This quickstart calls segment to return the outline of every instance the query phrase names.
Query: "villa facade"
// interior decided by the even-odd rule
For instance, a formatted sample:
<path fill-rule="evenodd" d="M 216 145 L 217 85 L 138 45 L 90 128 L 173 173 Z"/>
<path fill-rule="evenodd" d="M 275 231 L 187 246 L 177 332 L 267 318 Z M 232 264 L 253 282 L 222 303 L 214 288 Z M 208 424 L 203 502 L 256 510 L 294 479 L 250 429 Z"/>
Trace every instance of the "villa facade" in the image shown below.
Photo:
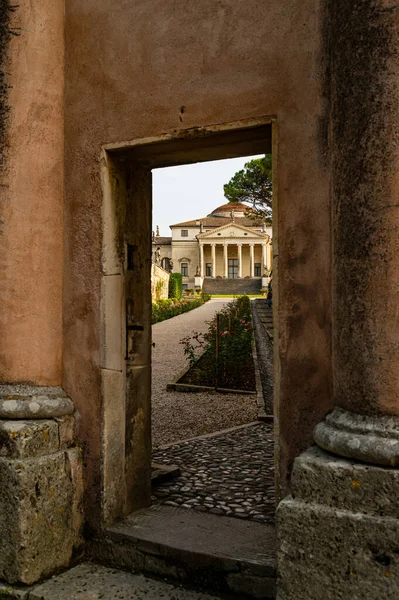
<path fill-rule="evenodd" d="M 272 228 L 248 215 L 248 207 L 240 203 L 228 203 L 217 208 L 207 216 L 199 219 L 178 223 L 170 226 L 172 237 L 152 236 L 153 260 L 170 272 L 180 272 L 183 277 L 183 288 L 207 287 L 212 279 L 226 280 L 248 279 L 257 281 L 258 287 L 262 287 L 262 278 L 268 275 L 272 267 Z M 230 288 L 237 282 L 230 282 Z"/>

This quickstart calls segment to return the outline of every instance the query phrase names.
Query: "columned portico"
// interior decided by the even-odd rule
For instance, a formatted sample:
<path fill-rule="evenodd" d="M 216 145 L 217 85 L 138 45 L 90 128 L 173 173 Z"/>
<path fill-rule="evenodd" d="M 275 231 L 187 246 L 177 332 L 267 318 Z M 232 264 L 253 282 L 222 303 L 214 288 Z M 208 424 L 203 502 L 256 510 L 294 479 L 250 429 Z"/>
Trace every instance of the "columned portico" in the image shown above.
<path fill-rule="evenodd" d="M 256 230 L 231 222 L 226 225 L 214 230 L 198 233 L 197 237 L 200 247 L 200 275 L 206 279 L 258 279 L 262 278 L 265 266 L 270 269 L 271 265 L 269 258 L 268 248 L 271 238 L 262 230 Z"/>

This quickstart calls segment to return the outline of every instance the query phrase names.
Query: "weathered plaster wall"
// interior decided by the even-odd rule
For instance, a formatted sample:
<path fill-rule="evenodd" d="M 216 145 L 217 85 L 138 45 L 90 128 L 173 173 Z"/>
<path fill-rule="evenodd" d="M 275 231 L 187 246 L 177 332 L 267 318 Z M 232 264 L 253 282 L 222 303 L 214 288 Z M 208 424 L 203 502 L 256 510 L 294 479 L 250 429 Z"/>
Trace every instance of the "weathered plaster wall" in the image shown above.
<path fill-rule="evenodd" d="M 63 234 L 62 230 L 63 192 L 63 69 L 64 65 L 63 18 L 63 3 L 50 0 L 22 4 L 9 13 L 11 30 L 18 34 L 9 38 L 6 74 L 5 79 L 0 78 L 0 94 L 8 96 L 7 128 L 0 127 L 1 138 L 5 134 L 5 148 L 0 191 L 1 196 L 0 213 L 1 230 L 0 239 L 0 380 L 9 382 L 20 381 L 31 381 L 38 384 L 59 384 L 61 379 L 62 321 L 62 254 Z M 3 18 L 8 2 L 1 2 L 1 39 L 4 40 L 7 23 Z"/>
<path fill-rule="evenodd" d="M 88 503 L 95 501 L 100 477 L 98 450 L 101 409 L 99 368 L 100 302 L 101 197 L 99 158 L 102 144 L 161 134 L 181 129 L 235 121 L 263 115 L 276 115 L 278 124 L 278 244 L 274 243 L 280 274 L 279 332 L 280 382 L 278 388 L 280 406 L 276 411 L 280 434 L 279 455 L 283 488 L 292 458 L 311 443 L 313 426 L 331 405 L 330 308 L 330 244 L 329 175 L 325 160 L 326 100 L 323 96 L 325 75 L 324 4 L 323 0 L 278 0 L 266 3 L 256 0 L 249 7 L 245 0 L 206 0 L 186 3 L 158 0 L 112 2 L 105 0 L 66 0 L 66 7 L 65 221 L 64 334 L 64 385 L 82 413 L 81 433 L 92 487 L 88 497 Z"/>
<path fill-rule="evenodd" d="M 151 294 L 153 302 L 160 299 L 168 299 L 168 290 L 170 275 L 170 273 L 165 270 L 158 265 L 153 262 L 151 268 Z"/>

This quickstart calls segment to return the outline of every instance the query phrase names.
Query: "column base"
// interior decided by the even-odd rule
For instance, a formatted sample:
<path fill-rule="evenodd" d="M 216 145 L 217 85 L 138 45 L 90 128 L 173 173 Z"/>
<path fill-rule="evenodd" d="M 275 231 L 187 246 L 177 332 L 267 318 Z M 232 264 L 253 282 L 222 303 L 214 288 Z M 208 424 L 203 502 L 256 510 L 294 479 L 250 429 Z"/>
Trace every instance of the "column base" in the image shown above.
<path fill-rule="evenodd" d="M 339 455 L 356 459 L 374 464 L 389 466 L 399 466 L 399 418 L 391 416 L 369 416 L 352 413 L 336 407 L 331 414 L 327 415 L 325 420 L 317 425 L 314 431 L 314 439 L 321 448 Z"/>
<path fill-rule="evenodd" d="M 292 495 L 281 502 L 277 510 L 278 554 L 278 600 L 309 600 L 344 599 L 393 600 L 399 598 L 399 470 L 367 465 L 348 459 L 337 457 L 313 446 L 295 460 L 292 478 Z"/>
<path fill-rule="evenodd" d="M 81 545 L 82 512 L 81 507 L 83 489 L 81 449 L 74 447 L 75 420 L 73 414 L 73 404 L 60 388 L 36 388 L 32 386 L 0 386 L 0 537 L 2 541 L 0 548 L 0 579 L 12 583 L 32 584 L 42 578 L 51 575 L 59 569 L 68 567 L 74 551 Z"/>

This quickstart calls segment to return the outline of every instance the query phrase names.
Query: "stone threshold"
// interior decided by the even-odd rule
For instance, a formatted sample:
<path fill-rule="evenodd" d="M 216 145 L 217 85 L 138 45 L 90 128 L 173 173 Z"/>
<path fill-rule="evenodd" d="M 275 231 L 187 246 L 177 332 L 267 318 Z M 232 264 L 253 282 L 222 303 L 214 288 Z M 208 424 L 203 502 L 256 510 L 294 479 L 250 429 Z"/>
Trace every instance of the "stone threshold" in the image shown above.
<path fill-rule="evenodd" d="M 90 555 L 97 562 L 150 576 L 163 577 L 170 581 L 193 586 L 197 589 L 219 594 L 235 594 L 241 599 L 267 600 L 275 597 L 276 553 L 275 530 L 273 526 L 245 521 L 233 521 L 229 518 L 195 512 L 164 505 L 155 505 L 136 512 L 106 529 L 103 536 L 92 541 L 89 546 Z"/>

